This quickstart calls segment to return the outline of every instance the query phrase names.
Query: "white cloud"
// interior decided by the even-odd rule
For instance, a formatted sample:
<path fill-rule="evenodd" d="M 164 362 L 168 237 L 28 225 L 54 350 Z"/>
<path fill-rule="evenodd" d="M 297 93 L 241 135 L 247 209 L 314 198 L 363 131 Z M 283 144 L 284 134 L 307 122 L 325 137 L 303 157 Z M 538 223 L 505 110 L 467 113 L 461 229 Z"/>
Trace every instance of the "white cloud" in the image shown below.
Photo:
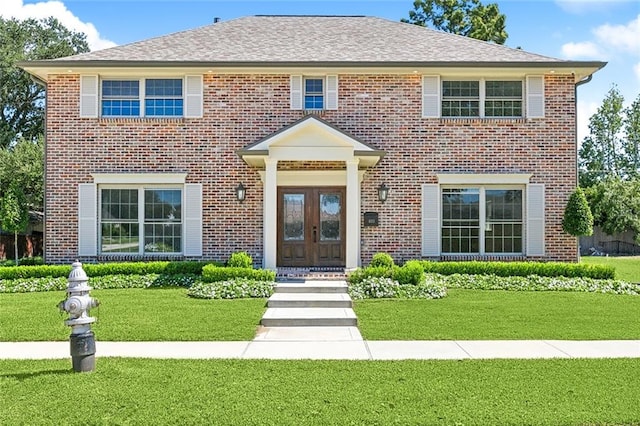
<path fill-rule="evenodd" d="M 635 75 L 639 82 L 640 82 L 640 62 L 638 63 L 636 63 L 633 68 Z"/>
<path fill-rule="evenodd" d="M 583 42 L 575 43 L 571 42 L 563 45 L 562 48 L 562 52 L 563 56 L 570 59 L 583 58 L 601 58 L 604 56 L 600 51 L 599 46 L 592 42 Z"/>
<path fill-rule="evenodd" d="M 87 36 L 87 41 L 91 50 L 99 50 L 115 46 L 115 43 L 101 37 L 98 31 L 92 23 L 87 22 L 83 22 L 77 17 L 60 1 L 49 0 L 30 4 L 24 4 L 23 0 L 2 0 L 2 8 L 0 8 L 0 16 L 6 18 L 15 18 L 21 20 L 30 18 L 43 19 L 52 16 L 56 18 L 67 28 L 74 31 L 83 33 Z"/>
<path fill-rule="evenodd" d="M 605 24 L 596 28 L 593 32 L 597 39 L 601 44 L 610 46 L 623 51 L 628 51 L 640 55 L 640 13 L 636 18 L 625 25 L 613 25 Z"/>

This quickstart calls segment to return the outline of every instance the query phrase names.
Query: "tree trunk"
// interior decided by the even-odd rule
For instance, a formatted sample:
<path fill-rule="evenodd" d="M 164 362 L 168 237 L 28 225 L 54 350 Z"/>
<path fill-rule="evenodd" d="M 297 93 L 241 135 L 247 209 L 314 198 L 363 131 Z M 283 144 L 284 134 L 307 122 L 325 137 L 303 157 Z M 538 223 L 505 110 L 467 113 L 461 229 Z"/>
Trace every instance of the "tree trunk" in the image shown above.
<path fill-rule="evenodd" d="M 19 261 L 18 248 L 18 232 L 16 231 L 14 231 L 14 241 L 15 257 L 15 261 L 17 267 Z"/>

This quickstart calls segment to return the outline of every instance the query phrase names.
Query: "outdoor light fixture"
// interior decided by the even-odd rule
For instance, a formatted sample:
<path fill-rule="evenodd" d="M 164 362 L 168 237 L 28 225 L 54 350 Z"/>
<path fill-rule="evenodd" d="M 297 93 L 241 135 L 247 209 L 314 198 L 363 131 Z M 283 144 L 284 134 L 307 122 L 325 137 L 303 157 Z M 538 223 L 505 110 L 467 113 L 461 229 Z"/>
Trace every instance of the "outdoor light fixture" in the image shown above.
<path fill-rule="evenodd" d="M 246 196 L 246 189 L 244 185 L 243 185 L 241 181 L 235 189 L 236 195 L 237 200 L 241 203 L 245 200 Z"/>
<path fill-rule="evenodd" d="M 385 185 L 387 184 L 383 183 L 378 187 L 378 196 L 379 200 L 383 203 L 387 200 L 390 188 Z"/>

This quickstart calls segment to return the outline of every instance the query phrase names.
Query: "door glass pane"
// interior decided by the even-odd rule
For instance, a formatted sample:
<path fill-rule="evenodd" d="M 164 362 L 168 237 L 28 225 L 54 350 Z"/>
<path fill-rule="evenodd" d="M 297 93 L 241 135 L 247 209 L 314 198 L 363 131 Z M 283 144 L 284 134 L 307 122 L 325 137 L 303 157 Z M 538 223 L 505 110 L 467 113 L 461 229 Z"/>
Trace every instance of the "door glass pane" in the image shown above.
<path fill-rule="evenodd" d="M 320 194 L 320 241 L 340 241 L 340 228 L 341 206 L 341 198 L 340 194 Z"/>
<path fill-rule="evenodd" d="M 304 241 L 304 194 L 284 194 L 284 201 L 283 212 L 284 222 L 283 226 L 284 232 L 284 241 Z"/>

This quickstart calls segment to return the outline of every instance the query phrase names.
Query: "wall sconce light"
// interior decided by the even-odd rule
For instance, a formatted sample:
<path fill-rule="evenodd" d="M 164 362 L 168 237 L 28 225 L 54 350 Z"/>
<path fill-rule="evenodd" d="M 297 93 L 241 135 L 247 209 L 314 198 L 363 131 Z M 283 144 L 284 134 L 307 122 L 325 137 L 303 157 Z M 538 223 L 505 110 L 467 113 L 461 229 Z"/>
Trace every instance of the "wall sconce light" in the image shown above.
<path fill-rule="evenodd" d="M 236 195 L 237 200 L 241 203 L 245 200 L 246 196 L 246 188 L 241 181 L 235 189 Z"/>
<path fill-rule="evenodd" d="M 385 183 L 383 183 L 377 188 L 379 201 L 383 203 L 387 200 L 390 189 L 391 188 L 387 187 Z"/>

